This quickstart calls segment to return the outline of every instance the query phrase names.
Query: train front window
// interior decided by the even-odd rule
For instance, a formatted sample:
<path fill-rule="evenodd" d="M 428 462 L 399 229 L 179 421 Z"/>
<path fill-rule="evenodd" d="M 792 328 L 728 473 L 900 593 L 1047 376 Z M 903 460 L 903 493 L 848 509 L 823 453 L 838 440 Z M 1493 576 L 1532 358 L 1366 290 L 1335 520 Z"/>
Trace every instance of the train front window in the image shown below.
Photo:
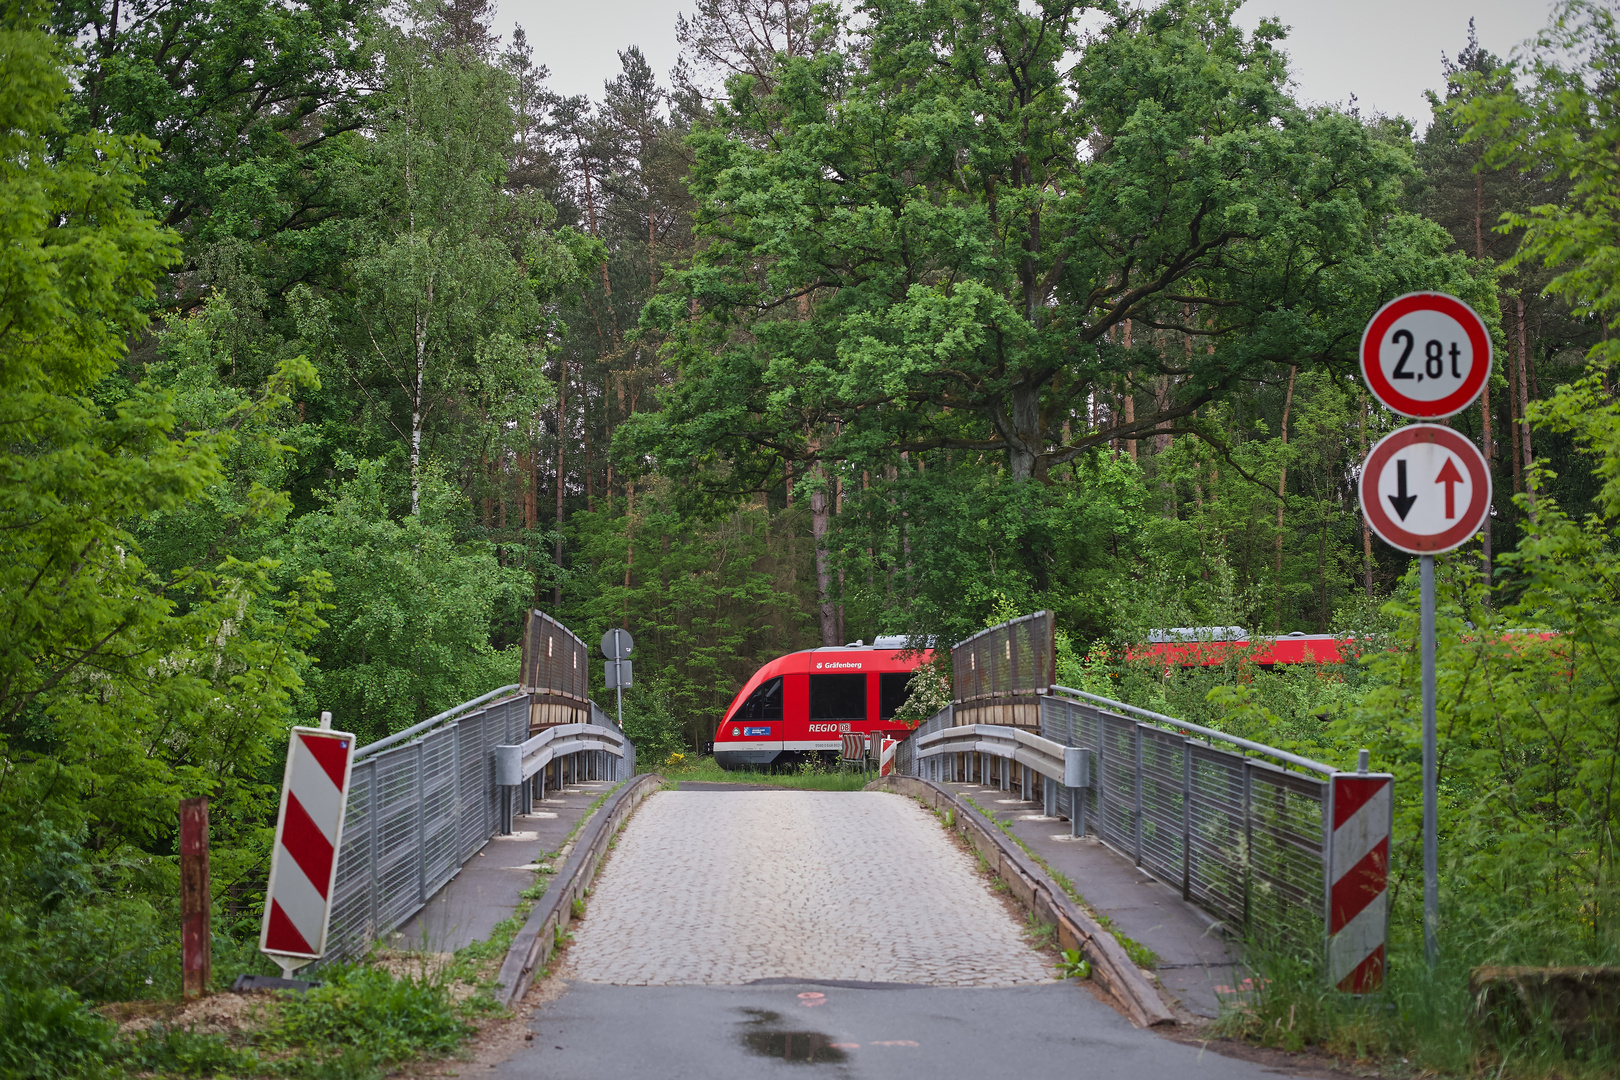
<path fill-rule="evenodd" d="M 880 720 L 885 721 L 891 720 L 903 705 L 909 696 L 909 684 L 912 677 L 912 672 L 892 672 L 879 674 L 880 707 L 879 714 Z"/>
<path fill-rule="evenodd" d="M 836 720 L 853 721 L 866 719 L 866 676 L 862 674 L 811 674 L 809 678 L 810 720 Z"/>
<path fill-rule="evenodd" d="M 783 681 L 780 676 L 763 683 L 754 690 L 737 710 L 734 719 L 741 720 L 781 720 L 783 716 L 783 706 L 782 695 Z"/>

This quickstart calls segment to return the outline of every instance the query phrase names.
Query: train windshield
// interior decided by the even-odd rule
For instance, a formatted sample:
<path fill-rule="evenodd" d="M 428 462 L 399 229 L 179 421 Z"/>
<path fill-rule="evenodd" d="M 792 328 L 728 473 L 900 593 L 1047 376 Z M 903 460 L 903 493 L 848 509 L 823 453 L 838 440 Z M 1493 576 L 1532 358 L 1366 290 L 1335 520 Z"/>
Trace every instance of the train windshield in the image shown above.
<path fill-rule="evenodd" d="M 783 716 L 783 679 L 779 676 L 763 683 L 754 690 L 738 709 L 733 718 L 739 720 L 781 720 Z"/>
<path fill-rule="evenodd" d="M 891 672 L 879 674 L 880 707 L 879 718 L 884 722 L 893 718 L 908 698 L 909 684 L 912 677 L 912 672 Z"/>
<path fill-rule="evenodd" d="M 864 721 L 866 717 L 866 676 L 862 674 L 813 674 L 809 676 L 810 720 L 827 720 Z"/>

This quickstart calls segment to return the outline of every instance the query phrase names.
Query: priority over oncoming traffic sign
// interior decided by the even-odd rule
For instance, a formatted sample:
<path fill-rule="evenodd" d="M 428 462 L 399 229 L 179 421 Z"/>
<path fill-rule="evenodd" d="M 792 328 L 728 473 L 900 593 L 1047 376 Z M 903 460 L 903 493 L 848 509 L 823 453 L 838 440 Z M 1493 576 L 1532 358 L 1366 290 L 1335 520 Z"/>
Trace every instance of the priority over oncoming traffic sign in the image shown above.
<path fill-rule="evenodd" d="M 1374 315 L 1364 331 L 1360 353 L 1361 370 L 1370 390 L 1382 404 L 1399 414 L 1417 419 L 1440 419 L 1462 411 L 1472 403 L 1487 383 L 1492 361 L 1491 340 L 1483 322 L 1470 306 L 1447 294 L 1426 292 L 1403 295 L 1382 306 Z"/>
<path fill-rule="evenodd" d="M 1475 535 L 1482 526 L 1490 509 L 1492 490 L 1489 470 L 1482 454 L 1468 438 L 1445 426 L 1415 423 L 1396 430 L 1374 445 L 1364 465 L 1358 484 L 1360 501 L 1369 526 L 1391 546 L 1411 554 L 1430 555 L 1455 549 Z"/>

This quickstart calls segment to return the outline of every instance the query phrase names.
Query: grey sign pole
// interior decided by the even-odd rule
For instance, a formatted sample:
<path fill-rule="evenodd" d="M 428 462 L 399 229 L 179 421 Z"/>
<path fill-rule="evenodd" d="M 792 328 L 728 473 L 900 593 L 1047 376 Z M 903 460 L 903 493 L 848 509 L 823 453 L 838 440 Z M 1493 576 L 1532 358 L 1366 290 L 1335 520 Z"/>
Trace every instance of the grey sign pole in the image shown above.
<path fill-rule="evenodd" d="M 622 710 L 622 691 L 625 684 L 626 669 L 629 663 L 628 659 L 633 649 L 633 638 L 627 630 L 616 628 L 605 632 L 601 642 L 601 647 L 605 656 L 612 661 L 613 681 L 616 694 L 617 721 L 619 729 L 623 731 Z"/>
<path fill-rule="evenodd" d="M 1431 966 L 1436 962 L 1439 915 L 1438 888 L 1437 821 L 1436 652 L 1434 555 L 1420 555 L 1420 632 L 1422 699 L 1423 870 L 1424 878 L 1424 936 L 1426 955 Z"/>
<path fill-rule="evenodd" d="M 1470 406 L 1485 388 L 1493 362 L 1490 334 L 1477 312 L 1457 298 L 1440 293 L 1418 292 L 1397 297 L 1380 307 L 1366 325 L 1359 352 L 1361 370 L 1370 391 L 1379 402 L 1398 414 L 1420 421 L 1384 436 L 1368 455 L 1358 479 L 1358 498 L 1369 527 L 1394 548 L 1419 556 L 1422 705 L 1423 866 L 1424 886 L 1423 925 L 1426 956 L 1431 966 L 1437 961 L 1439 916 L 1436 697 L 1436 658 L 1434 554 L 1455 549 L 1476 535 L 1488 518 L 1492 489 L 1490 465 L 1473 443 L 1440 422 Z M 1427 368 L 1428 379 L 1405 367 L 1418 340 L 1424 340 L 1425 356 L 1450 358 L 1449 377 L 1444 364 L 1438 378 Z M 1444 485 L 1444 518 L 1433 511 L 1442 501 L 1433 494 L 1423 498 L 1408 487 L 1413 468 L 1427 468 L 1435 486 Z M 1452 497 L 1456 486 L 1466 483 L 1466 505 L 1458 512 Z"/>

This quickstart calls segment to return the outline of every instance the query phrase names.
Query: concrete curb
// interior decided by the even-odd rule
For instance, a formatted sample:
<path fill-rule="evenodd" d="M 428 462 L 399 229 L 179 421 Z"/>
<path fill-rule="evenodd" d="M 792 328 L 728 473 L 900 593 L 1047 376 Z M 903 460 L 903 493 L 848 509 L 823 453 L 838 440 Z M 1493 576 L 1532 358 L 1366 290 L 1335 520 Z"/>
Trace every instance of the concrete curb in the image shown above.
<path fill-rule="evenodd" d="M 890 776 L 869 785 L 868 789 L 888 790 L 920 800 L 936 809 L 950 808 L 956 812 L 957 827 L 1006 884 L 1016 899 L 1040 919 L 1055 925 L 1061 948 L 1079 950 L 1092 965 L 1093 976 L 1108 991 L 1126 1017 L 1138 1028 L 1174 1024 L 1176 1019 L 1148 979 L 1144 977 L 1112 934 L 1075 903 L 1037 863 L 990 821 L 951 790 L 933 782 L 912 777 Z"/>
<path fill-rule="evenodd" d="M 613 794 L 585 827 L 563 867 L 531 911 L 514 938 L 499 972 L 497 1000 L 506 1008 L 521 999 L 554 950 L 558 933 L 571 923 L 573 902 L 584 897 L 614 835 L 643 798 L 660 788 L 665 781 L 658 773 L 638 774 Z"/>

